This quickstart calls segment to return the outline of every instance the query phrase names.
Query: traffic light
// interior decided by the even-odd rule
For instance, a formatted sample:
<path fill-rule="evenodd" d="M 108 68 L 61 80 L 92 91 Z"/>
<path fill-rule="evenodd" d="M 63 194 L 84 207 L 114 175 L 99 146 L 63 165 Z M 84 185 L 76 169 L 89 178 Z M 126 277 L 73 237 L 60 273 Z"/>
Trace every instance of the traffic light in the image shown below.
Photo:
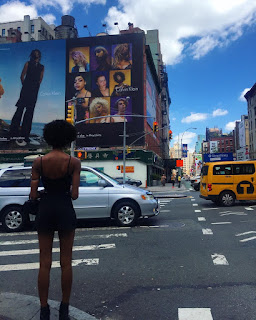
<path fill-rule="evenodd" d="M 158 122 L 154 121 L 153 124 L 153 131 L 154 133 L 158 131 Z"/>
<path fill-rule="evenodd" d="M 116 166 L 116 169 L 119 170 L 121 169 L 121 166 Z"/>
<path fill-rule="evenodd" d="M 169 140 L 172 140 L 172 130 L 169 130 Z"/>
<path fill-rule="evenodd" d="M 67 110 L 67 116 L 66 121 L 72 124 L 73 126 L 74 124 L 74 105 L 72 104 L 70 105 L 68 105 Z"/>
<path fill-rule="evenodd" d="M 82 150 L 76 150 L 75 153 L 75 155 L 78 159 L 83 160 L 87 158 L 87 152 Z"/>
<path fill-rule="evenodd" d="M 131 148 L 129 147 L 127 147 L 127 154 L 131 153 Z"/>

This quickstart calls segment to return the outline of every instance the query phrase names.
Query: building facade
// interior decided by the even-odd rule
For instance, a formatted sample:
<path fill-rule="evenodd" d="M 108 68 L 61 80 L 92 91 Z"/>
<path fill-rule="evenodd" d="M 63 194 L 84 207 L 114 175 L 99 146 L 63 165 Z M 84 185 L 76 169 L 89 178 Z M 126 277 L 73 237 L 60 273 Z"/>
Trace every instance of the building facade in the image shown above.
<path fill-rule="evenodd" d="M 247 101 L 248 114 L 249 130 L 249 155 L 251 160 L 255 160 L 256 158 L 256 82 L 251 89 L 245 94 L 245 97 Z"/>
<path fill-rule="evenodd" d="M 21 41 L 23 42 L 32 41 L 47 40 L 51 40 L 55 39 L 55 25 L 49 25 L 40 17 L 31 20 L 29 15 L 25 15 L 23 21 L 17 21 L 2 23 L 0 23 L 0 44 L 1 42 L 1 38 L 4 38 L 8 36 L 8 31 L 11 30 L 11 32 L 15 32 L 16 30 L 21 33 Z"/>

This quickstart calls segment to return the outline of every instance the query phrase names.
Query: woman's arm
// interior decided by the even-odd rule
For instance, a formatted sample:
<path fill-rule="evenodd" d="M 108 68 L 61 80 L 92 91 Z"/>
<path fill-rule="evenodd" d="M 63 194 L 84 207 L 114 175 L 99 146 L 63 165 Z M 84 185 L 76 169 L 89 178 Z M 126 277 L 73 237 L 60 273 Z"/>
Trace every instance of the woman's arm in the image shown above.
<path fill-rule="evenodd" d="M 78 198 L 79 192 L 80 179 L 81 165 L 81 161 L 76 158 L 72 158 L 73 165 L 74 167 L 72 179 L 71 196 L 72 199 L 75 200 Z"/>
<path fill-rule="evenodd" d="M 28 62 L 26 62 L 23 69 L 20 77 L 22 85 L 23 85 L 25 76 L 27 72 L 28 66 Z"/>
<path fill-rule="evenodd" d="M 41 158 L 39 157 L 35 159 L 33 163 L 31 177 L 31 184 L 30 199 L 34 200 L 37 199 L 38 195 L 38 193 L 37 192 L 40 179 L 40 172 Z"/>
<path fill-rule="evenodd" d="M 44 66 L 41 72 L 40 77 L 39 83 L 40 85 L 43 79 L 44 73 Z"/>

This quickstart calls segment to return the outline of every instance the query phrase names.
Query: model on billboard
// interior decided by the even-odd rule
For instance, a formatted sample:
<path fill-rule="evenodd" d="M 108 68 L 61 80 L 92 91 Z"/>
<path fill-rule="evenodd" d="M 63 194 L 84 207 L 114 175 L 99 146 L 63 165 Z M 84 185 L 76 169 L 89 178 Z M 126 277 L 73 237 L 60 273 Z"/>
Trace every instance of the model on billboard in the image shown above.
<path fill-rule="evenodd" d="M 110 115 L 109 108 L 110 110 L 109 104 L 107 100 L 102 98 L 94 98 L 90 105 L 90 118 L 97 117 Z M 112 122 L 112 119 L 109 117 L 105 117 L 107 118 L 98 118 L 100 119 L 91 120 L 92 123 L 108 123 Z"/>
<path fill-rule="evenodd" d="M 105 47 L 99 46 L 94 49 L 94 52 L 97 64 L 98 64 L 97 68 L 94 70 L 99 71 L 107 71 L 111 69 L 110 58 L 109 53 Z"/>
<path fill-rule="evenodd" d="M 1 83 L 1 77 L 0 80 L 0 99 L 4 93 L 4 89 Z"/>
<path fill-rule="evenodd" d="M 30 61 L 26 62 L 22 71 L 21 76 L 22 89 L 21 90 L 19 99 L 17 103 L 16 102 L 17 109 L 12 119 L 9 132 L 10 138 L 17 137 L 16 141 L 17 145 L 21 146 L 25 146 L 30 141 L 29 138 L 32 125 L 34 110 L 37 100 L 38 93 L 41 83 L 43 79 L 44 71 L 44 66 L 40 63 L 41 57 L 41 52 L 37 49 L 31 51 L 30 57 Z M 24 114 L 21 128 L 21 132 L 19 132 L 20 123 L 22 118 L 23 113 L 25 108 L 26 108 L 25 114 Z"/>
<path fill-rule="evenodd" d="M 113 97 L 118 96 L 116 97 L 126 94 L 130 87 L 129 85 L 124 83 L 125 79 L 125 74 L 123 72 L 119 71 L 117 72 L 115 72 L 113 76 L 114 81 L 117 83 L 114 87 L 114 89 L 111 95 Z"/>
<path fill-rule="evenodd" d="M 75 77 L 74 82 L 74 87 L 77 91 L 75 95 L 76 101 L 76 121 L 84 120 L 85 119 L 89 118 L 89 110 L 88 106 L 89 104 L 89 99 L 91 96 L 91 92 L 86 89 L 86 79 L 84 75 L 85 74 L 79 74 Z"/>
<path fill-rule="evenodd" d="M 128 97 L 125 98 L 122 98 L 118 99 L 115 103 L 115 108 L 117 111 L 117 112 L 113 118 L 113 122 L 127 122 L 127 118 L 123 116 L 126 114 L 126 110 L 128 106 L 128 102 L 130 98 Z"/>
<path fill-rule="evenodd" d="M 113 57 L 113 69 L 131 69 L 132 65 L 131 55 L 130 50 L 130 45 L 127 43 L 123 43 L 125 44 L 120 44 L 115 47 Z"/>
<path fill-rule="evenodd" d="M 97 87 L 96 89 L 92 91 L 92 96 L 95 97 L 101 97 L 108 96 L 110 95 L 109 90 L 109 88 L 107 86 L 107 82 L 106 78 L 104 74 L 98 74 L 97 76 L 96 74 L 95 80 Z"/>
<path fill-rule="evenodd" d="M 86 59 L 85 55 L 80 51 L 72 51 L 71 54 L 71 56 L 75 65 L 72 69 L 71 72 L 88 72 L 89 70 L 89 64 Z"/>

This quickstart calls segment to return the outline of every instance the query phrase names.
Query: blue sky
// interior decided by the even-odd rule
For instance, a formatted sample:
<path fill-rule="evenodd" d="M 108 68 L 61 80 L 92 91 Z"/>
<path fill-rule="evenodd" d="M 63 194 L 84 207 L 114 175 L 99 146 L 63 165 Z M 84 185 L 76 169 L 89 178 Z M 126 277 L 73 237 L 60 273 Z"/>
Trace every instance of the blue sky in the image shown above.
<path fill-rule="evenodd" d="M 173 0 L 148 0 L 145 7 L 145 0 L 46 0 L 42 1 L 34 0 L 0 0 L 0 22 L 11 21 L 23 19 L 24 14 L 28 14 L 32 17 L 42 16 L 48 23 L 61 24 L 61 15 L 68 14 L 74 15 L 80 37 L 89 36 L 88 30 L 82 27 L 87 24 L 92 36 L 105 30 L 102 24 L 107 23 L 107 31 L 111 34 L 118 33 L 118 27 L 113 24 L 117 21 L 120 29 L 126 29 L 128 22 L 132 22 L 143 30 L 158 29 L 164 61 L 166 63 L 169 80 L 169 88 L 172 101 L 170 108 L 170 121 L 174 139 L 171 144 L 176 141 L 183 133 L 183 142 L 188 143 L 191 151 L 194 147 L 197 134 L 205 134 L 205 128 L 217 126 L 225 132 L 229 132 L 233 129 L 234 121 L 239 120 L 242 114 L 247 114 L 247 102 L 241 100 L 240 96 L 245 89 L 251 88 L 256 81 L 256 65 L 255 61 L 256 43 L 256 0 L 185 0 L 181 1 Z"/>

